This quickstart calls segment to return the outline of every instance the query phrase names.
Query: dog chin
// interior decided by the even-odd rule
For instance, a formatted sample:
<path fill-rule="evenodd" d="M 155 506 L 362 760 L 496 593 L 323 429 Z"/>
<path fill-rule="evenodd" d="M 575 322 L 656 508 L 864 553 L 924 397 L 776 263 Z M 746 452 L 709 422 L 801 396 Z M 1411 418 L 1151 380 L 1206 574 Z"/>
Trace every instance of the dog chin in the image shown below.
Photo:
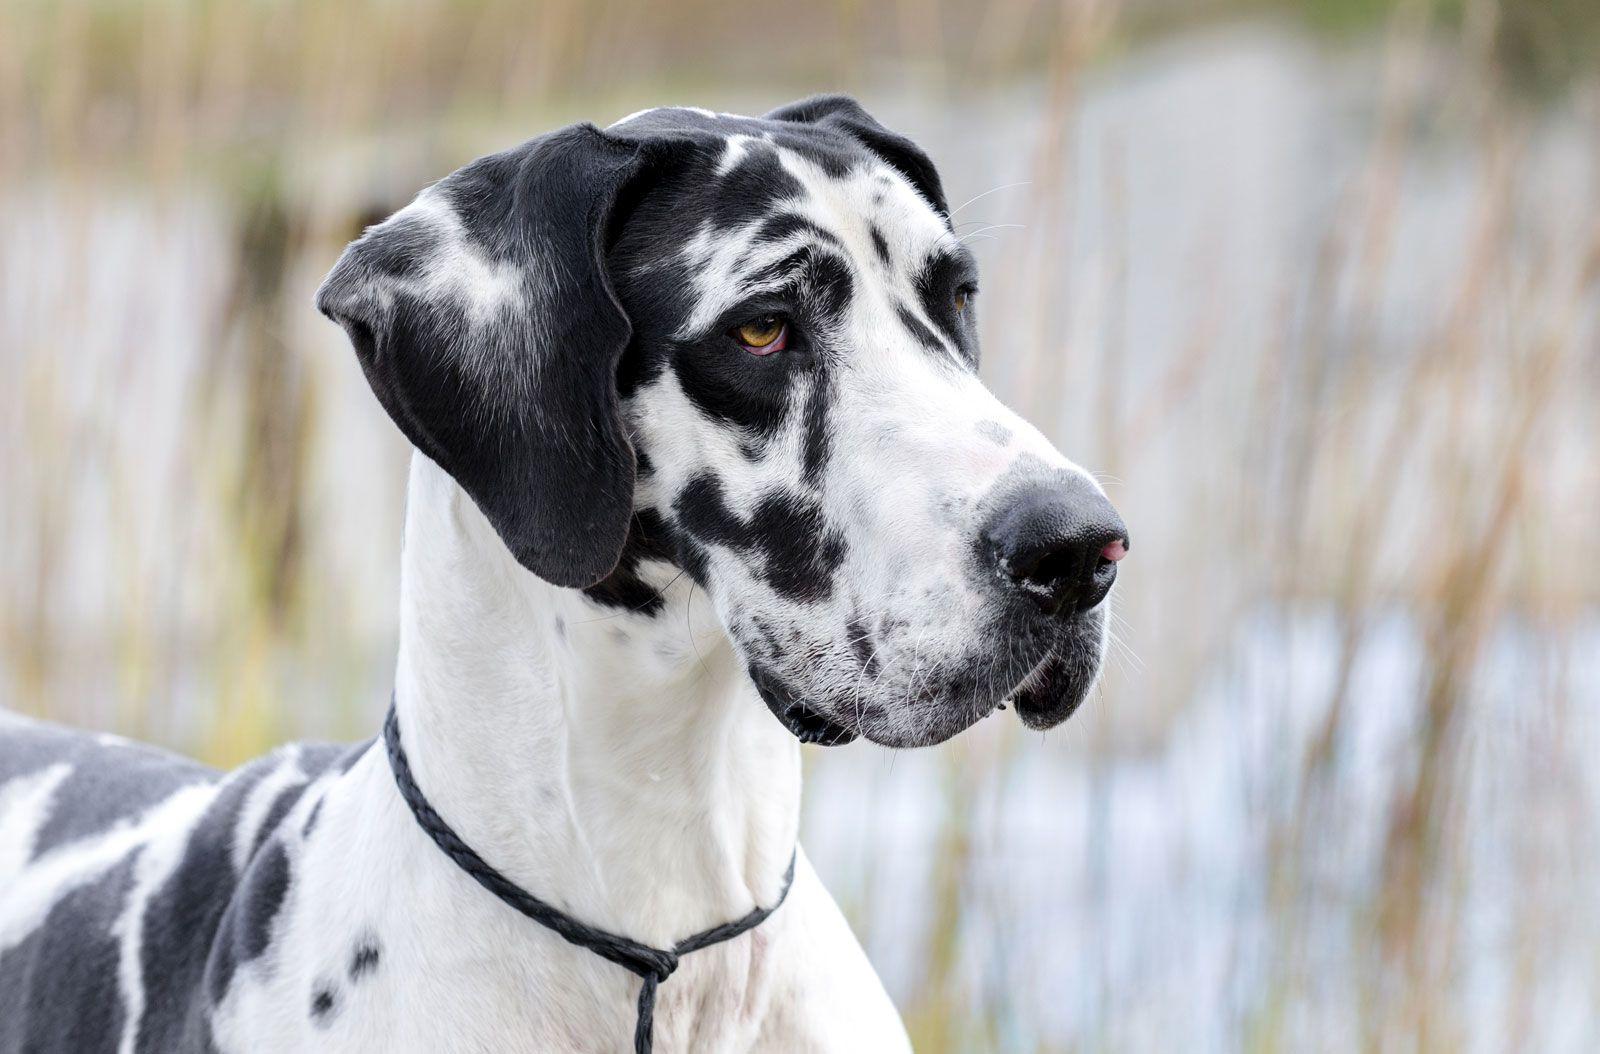
<path fill-rule="evenodd" d="M 1075 713 L 1094 686 L 1100 673 L 1106 640 L 1105 618 L 1091 615 L 1080 622 L 1076 630 L 1060 639 L 1009 695 L 1009 699 L 1022 723 L 1031 729 L 1046 730 L 1060 725 Z"/>
<path fill-rule="evenodd" d="M 1072 654 L 1052 653 L 1012 692 L 1011 701 L 1018 717 L 1026 727 L 1038 730 L 1047 730 L 1063 723 L 1075 713 L 1092 688 L 1098 673 L 1098 662 L 1086 666 Z"/>
<path fill-rule="evenodd" d="M 801 742 L 827 746 L 845 745 L 861 737 L 879 746 L 895 748 L 913 748 L 937 745 L 962 732 L 999 707 L 999 700 L 977 708 L 953 705 L 931 708 L 910 721 L 895 721 L 879 708 L 874 716 L 864 720 L 849 712 L 848 703 L 841 712 L 827 713 L 822 708 L 803 703 L 792 704 L 781 711 L 773 710 L 780 720 Z"/>
<path fill-rule="evenodd" d="M 969 729 L 984 718 L 1000 710 L 1004 701 L 1000 698 L 981 698 L 968 689 L 942 697 L 926 697 L 915 712 L 895 720 L 890 713 L 880 710 L 879 720 L 866 722 L 860 730 L 864 737 L 877 745 L 895 748 L 916 748 L 938 745 Z"/>

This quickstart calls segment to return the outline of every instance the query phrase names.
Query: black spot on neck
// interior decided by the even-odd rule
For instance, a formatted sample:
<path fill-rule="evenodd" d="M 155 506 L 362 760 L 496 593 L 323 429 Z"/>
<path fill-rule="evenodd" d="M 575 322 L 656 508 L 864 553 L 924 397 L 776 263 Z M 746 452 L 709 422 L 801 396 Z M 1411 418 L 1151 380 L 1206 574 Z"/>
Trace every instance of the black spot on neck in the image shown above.
<path fill-rule="evenodd" d="M 318 822 L 326 795 L 317 798 L 307 815 L 302 828 L 302 838 L 309 838 Z"/>
<path fill-rule="evenodd" d="M 869 229 L 874 248 L 880 261 L 886 269 L 892 269 L 893 264 L 887 241 L 881 229 L 875 224 L 871 224 Z"/>
<path fill-rule="evenodd" d="M 348 968 L 348 974 L 351 981 L 356 981 L 377 970 L 381 955 L 381 949 L 375 938 L 368 937 L 357 943 L 352 952 Z"/>
<path fill-rule="evenodd" d="M 315 1025 L 320 1028 L 326 1028 L 330 1024 L 336 1008 L 336 993 L 330 985 L 320 986 L 314 991 L 310 1006 L 310 1015 Z"/>

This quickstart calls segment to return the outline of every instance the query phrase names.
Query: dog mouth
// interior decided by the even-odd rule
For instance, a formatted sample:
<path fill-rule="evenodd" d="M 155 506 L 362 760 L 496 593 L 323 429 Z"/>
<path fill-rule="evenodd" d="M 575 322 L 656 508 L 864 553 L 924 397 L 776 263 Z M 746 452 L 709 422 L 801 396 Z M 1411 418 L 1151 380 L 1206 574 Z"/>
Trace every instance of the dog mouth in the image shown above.
<path fill-rule="evenodd" d="M 780 721 L 800 742 L 825 746 L 845 745 L 859 737 L 859 731 L 844 726 L 804 703 L 793 703 L 776 714 Z"/>
<path fill-rule="evenodd" d="M 759 664 L 753 663 L 748 668 L 748 673 L 759 694 L 771 712 L 787 730 L 801 742 L 826 746 L 844 745 L 858 738 L 860 731 L 846 726 L 826 715 L 793 692 L 776 676 Z"/>
<path fill-rule="evenodd" d="M 1086 663 L 1069 648 L 1056 648 L 1049 652 L 1023 679 L 1008 697 L 1022 723 L 1031 729 L 1044 730 L 1056 727 L 1071 717 L 1082 703 L 1094 678 L 1096 664 Z"/>

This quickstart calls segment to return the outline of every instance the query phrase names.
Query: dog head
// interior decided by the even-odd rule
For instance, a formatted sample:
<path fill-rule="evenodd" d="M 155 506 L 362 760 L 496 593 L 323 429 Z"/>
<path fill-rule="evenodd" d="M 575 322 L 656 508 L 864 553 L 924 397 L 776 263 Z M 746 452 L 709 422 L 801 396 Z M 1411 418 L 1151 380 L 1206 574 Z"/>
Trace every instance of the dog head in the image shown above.
<path fill-rule="evenodd" d="M 346 328 L 379 399 L 416 446 L 458 480 L 524 567 L 548 581 L 649 619 L 661 611 L 660 587 L 682 573 L 704 589 L 767 706 L 800 738 L 921 746 L 948 738 L 1009 699 L 1027 724 L 1048 728 L 1071 715 L 1096 678 L 1106 643 L 1106 601 L 1128 533 L 1094 481 L 991 395 L 977 378 L 978 277 L 970 255 L 953 233 L 940 180 L 928 156 L 843 97 L 819 97 L 755 118 L 676 108 L 645 111 L 605 129 L 576 125 L 466 166 L 350 246 L 317 295 L 319 308 Z"/>

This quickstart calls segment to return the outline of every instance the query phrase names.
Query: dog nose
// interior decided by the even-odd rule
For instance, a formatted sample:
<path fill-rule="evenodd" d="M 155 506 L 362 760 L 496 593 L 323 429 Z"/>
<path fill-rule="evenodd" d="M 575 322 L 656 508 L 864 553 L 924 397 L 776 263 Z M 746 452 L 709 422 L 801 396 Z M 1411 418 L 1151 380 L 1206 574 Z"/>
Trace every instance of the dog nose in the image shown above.
<path fill-rule="evenodd" d="M 1117 565 L 1130 548 L 1127 528 L 1108 500 L 1085 478 L 1075 474 L 1066 480 L 1032 484 L 1011 499 L 984 531 L 984 540 L 1000 574 L 1048 614 L 1078 614 L 1092 609 L 1106 597 L 1117 575 Z"/>

